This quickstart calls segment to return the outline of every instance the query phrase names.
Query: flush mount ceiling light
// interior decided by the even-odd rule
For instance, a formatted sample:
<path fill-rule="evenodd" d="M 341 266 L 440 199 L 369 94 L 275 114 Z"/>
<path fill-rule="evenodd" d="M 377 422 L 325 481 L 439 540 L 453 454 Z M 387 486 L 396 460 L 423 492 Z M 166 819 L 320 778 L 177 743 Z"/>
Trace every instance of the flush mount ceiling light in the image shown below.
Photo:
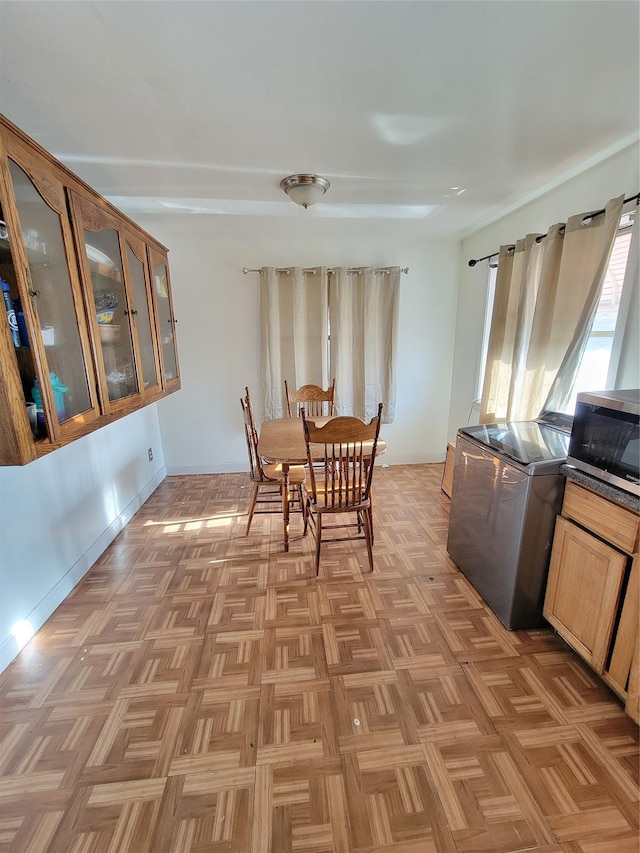
<path fill-rule="evenodd" d="M 281 181 L 280 186 L 294 202 L 306 208 L 319 200 L 330 186 L 330 182 L 326 179 L 316 175 L 306 174 L 295 174 L 287 177 Z"/>

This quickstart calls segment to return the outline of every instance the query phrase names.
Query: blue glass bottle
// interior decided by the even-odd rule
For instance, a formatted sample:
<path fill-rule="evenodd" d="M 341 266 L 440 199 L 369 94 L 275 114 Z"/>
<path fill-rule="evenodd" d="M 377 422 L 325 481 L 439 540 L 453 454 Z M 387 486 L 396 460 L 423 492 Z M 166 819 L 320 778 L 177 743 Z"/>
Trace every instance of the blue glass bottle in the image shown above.
<path fill-rule="evenodd" d="M 21 346 L 21 341 L 17 321 L 15 310 L 10 293 L 10 287 L 7 282 L 0 278 L 7 315 L 12 338 L 15 347 L 18 348 Z"/>

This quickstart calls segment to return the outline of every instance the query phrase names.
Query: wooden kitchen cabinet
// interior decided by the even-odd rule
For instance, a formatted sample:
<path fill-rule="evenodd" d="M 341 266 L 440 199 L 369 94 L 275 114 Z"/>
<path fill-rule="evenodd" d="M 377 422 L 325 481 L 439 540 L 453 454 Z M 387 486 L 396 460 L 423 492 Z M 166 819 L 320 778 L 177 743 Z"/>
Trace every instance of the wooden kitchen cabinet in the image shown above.
<path fill-rule="evenodd" d="M 23 323 L 18 347 L 12 338 L 5 316 L 0 328 L 0 465 L 23 465 L 180 388 L 173 310 L 169 309 L 173 359 L 165 359 L 159 318 L 171 303 L 167 250 L 1 115 L 0 118 L 0 218 L 6 223 L 7 235 L 0 237 L 0 276 L 7 282 L 12 303 L 22 309 Z M 163 299 L 156 298 L 151 257 L 164 262 Z M 42 413 L 35 436 L 27 415 L 27 403 L 36 402 Z M 109 314 L 98 310 L 106 295 L 118 303 L 108 323 L 102 322 Z"/>
<path fill-rule="evenodd" d="M 627 712 L 638 722 L 638 599 L 640 582 L 637 552 L 639 523 L 638 514 L 572 482 L 567 482 L 561 516 L 556 521 L 543 615 L 575 651 L 601 675 L 606 682 L 626 704 Z"/>

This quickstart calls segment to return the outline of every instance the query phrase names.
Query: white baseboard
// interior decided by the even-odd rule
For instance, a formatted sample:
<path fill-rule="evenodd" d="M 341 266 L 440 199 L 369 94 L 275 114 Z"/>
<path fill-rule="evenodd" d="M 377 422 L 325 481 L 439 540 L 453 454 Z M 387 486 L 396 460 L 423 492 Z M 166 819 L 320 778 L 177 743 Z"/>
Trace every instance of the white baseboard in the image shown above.
<path fill-rule="evenodd" d="M 68 570 L 25 618 L 36 633 L 108 547 L 149 497 L 166 477 L 166 468 L 161 468 L 157 473 L 92 544 L 88 549 Z M 4 671 L 22 649 L 16 638 L 11 634 L 0 644 L 0 672 Z"/>
<path fill-rule="evenodd" d="M 376 466 L 381 465 L 401 465 L 424 464 L 431 464 L 444 462 L 446 450 L 441 453 L 433 454 L 411 454 L 407 455 L 390 453 L 386 453 L 382 456 L 376 457 Z"/>
<path fill-rule="evenodd" d="M 171 476 L 236 473 L 244 473 L 248 471 L 248 465 L 241 463 L 230 463 L 225 465 L 213 466 L 179 466 L 167 468 L 167 475 Z M 383 456 L 377 456 L 376 465 L 398 465 L 421 464 L 443 463 L 445 459 L 445 450 L 441 453 L 433 454 L 415 454 L 407 455 L 387 453 Z"/>
<path fill-rule="evenodd" d="M 227 464 L 212 466 L 185 466 L 167 467 L 167 476 L 197 475 L 202 474 L 214 474 L 243 473 L 248 472 L 249 468 L 247 463 L 227 463 Z"/>

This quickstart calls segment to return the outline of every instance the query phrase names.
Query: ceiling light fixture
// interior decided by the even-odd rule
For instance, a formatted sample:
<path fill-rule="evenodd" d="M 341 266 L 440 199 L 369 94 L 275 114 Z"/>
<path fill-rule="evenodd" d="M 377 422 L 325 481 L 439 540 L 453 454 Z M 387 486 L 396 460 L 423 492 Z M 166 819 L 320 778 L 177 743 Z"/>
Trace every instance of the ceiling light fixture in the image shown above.
<path fill-rule="evenodd" d="M 280 186 L 294 202 L 306 208 L 320 200 L 326 191 L 330 186 L 330 182 L 326 179 L 316 175 L 308 174 L 295 174 L 287 177 L 281 181 Z"/>

